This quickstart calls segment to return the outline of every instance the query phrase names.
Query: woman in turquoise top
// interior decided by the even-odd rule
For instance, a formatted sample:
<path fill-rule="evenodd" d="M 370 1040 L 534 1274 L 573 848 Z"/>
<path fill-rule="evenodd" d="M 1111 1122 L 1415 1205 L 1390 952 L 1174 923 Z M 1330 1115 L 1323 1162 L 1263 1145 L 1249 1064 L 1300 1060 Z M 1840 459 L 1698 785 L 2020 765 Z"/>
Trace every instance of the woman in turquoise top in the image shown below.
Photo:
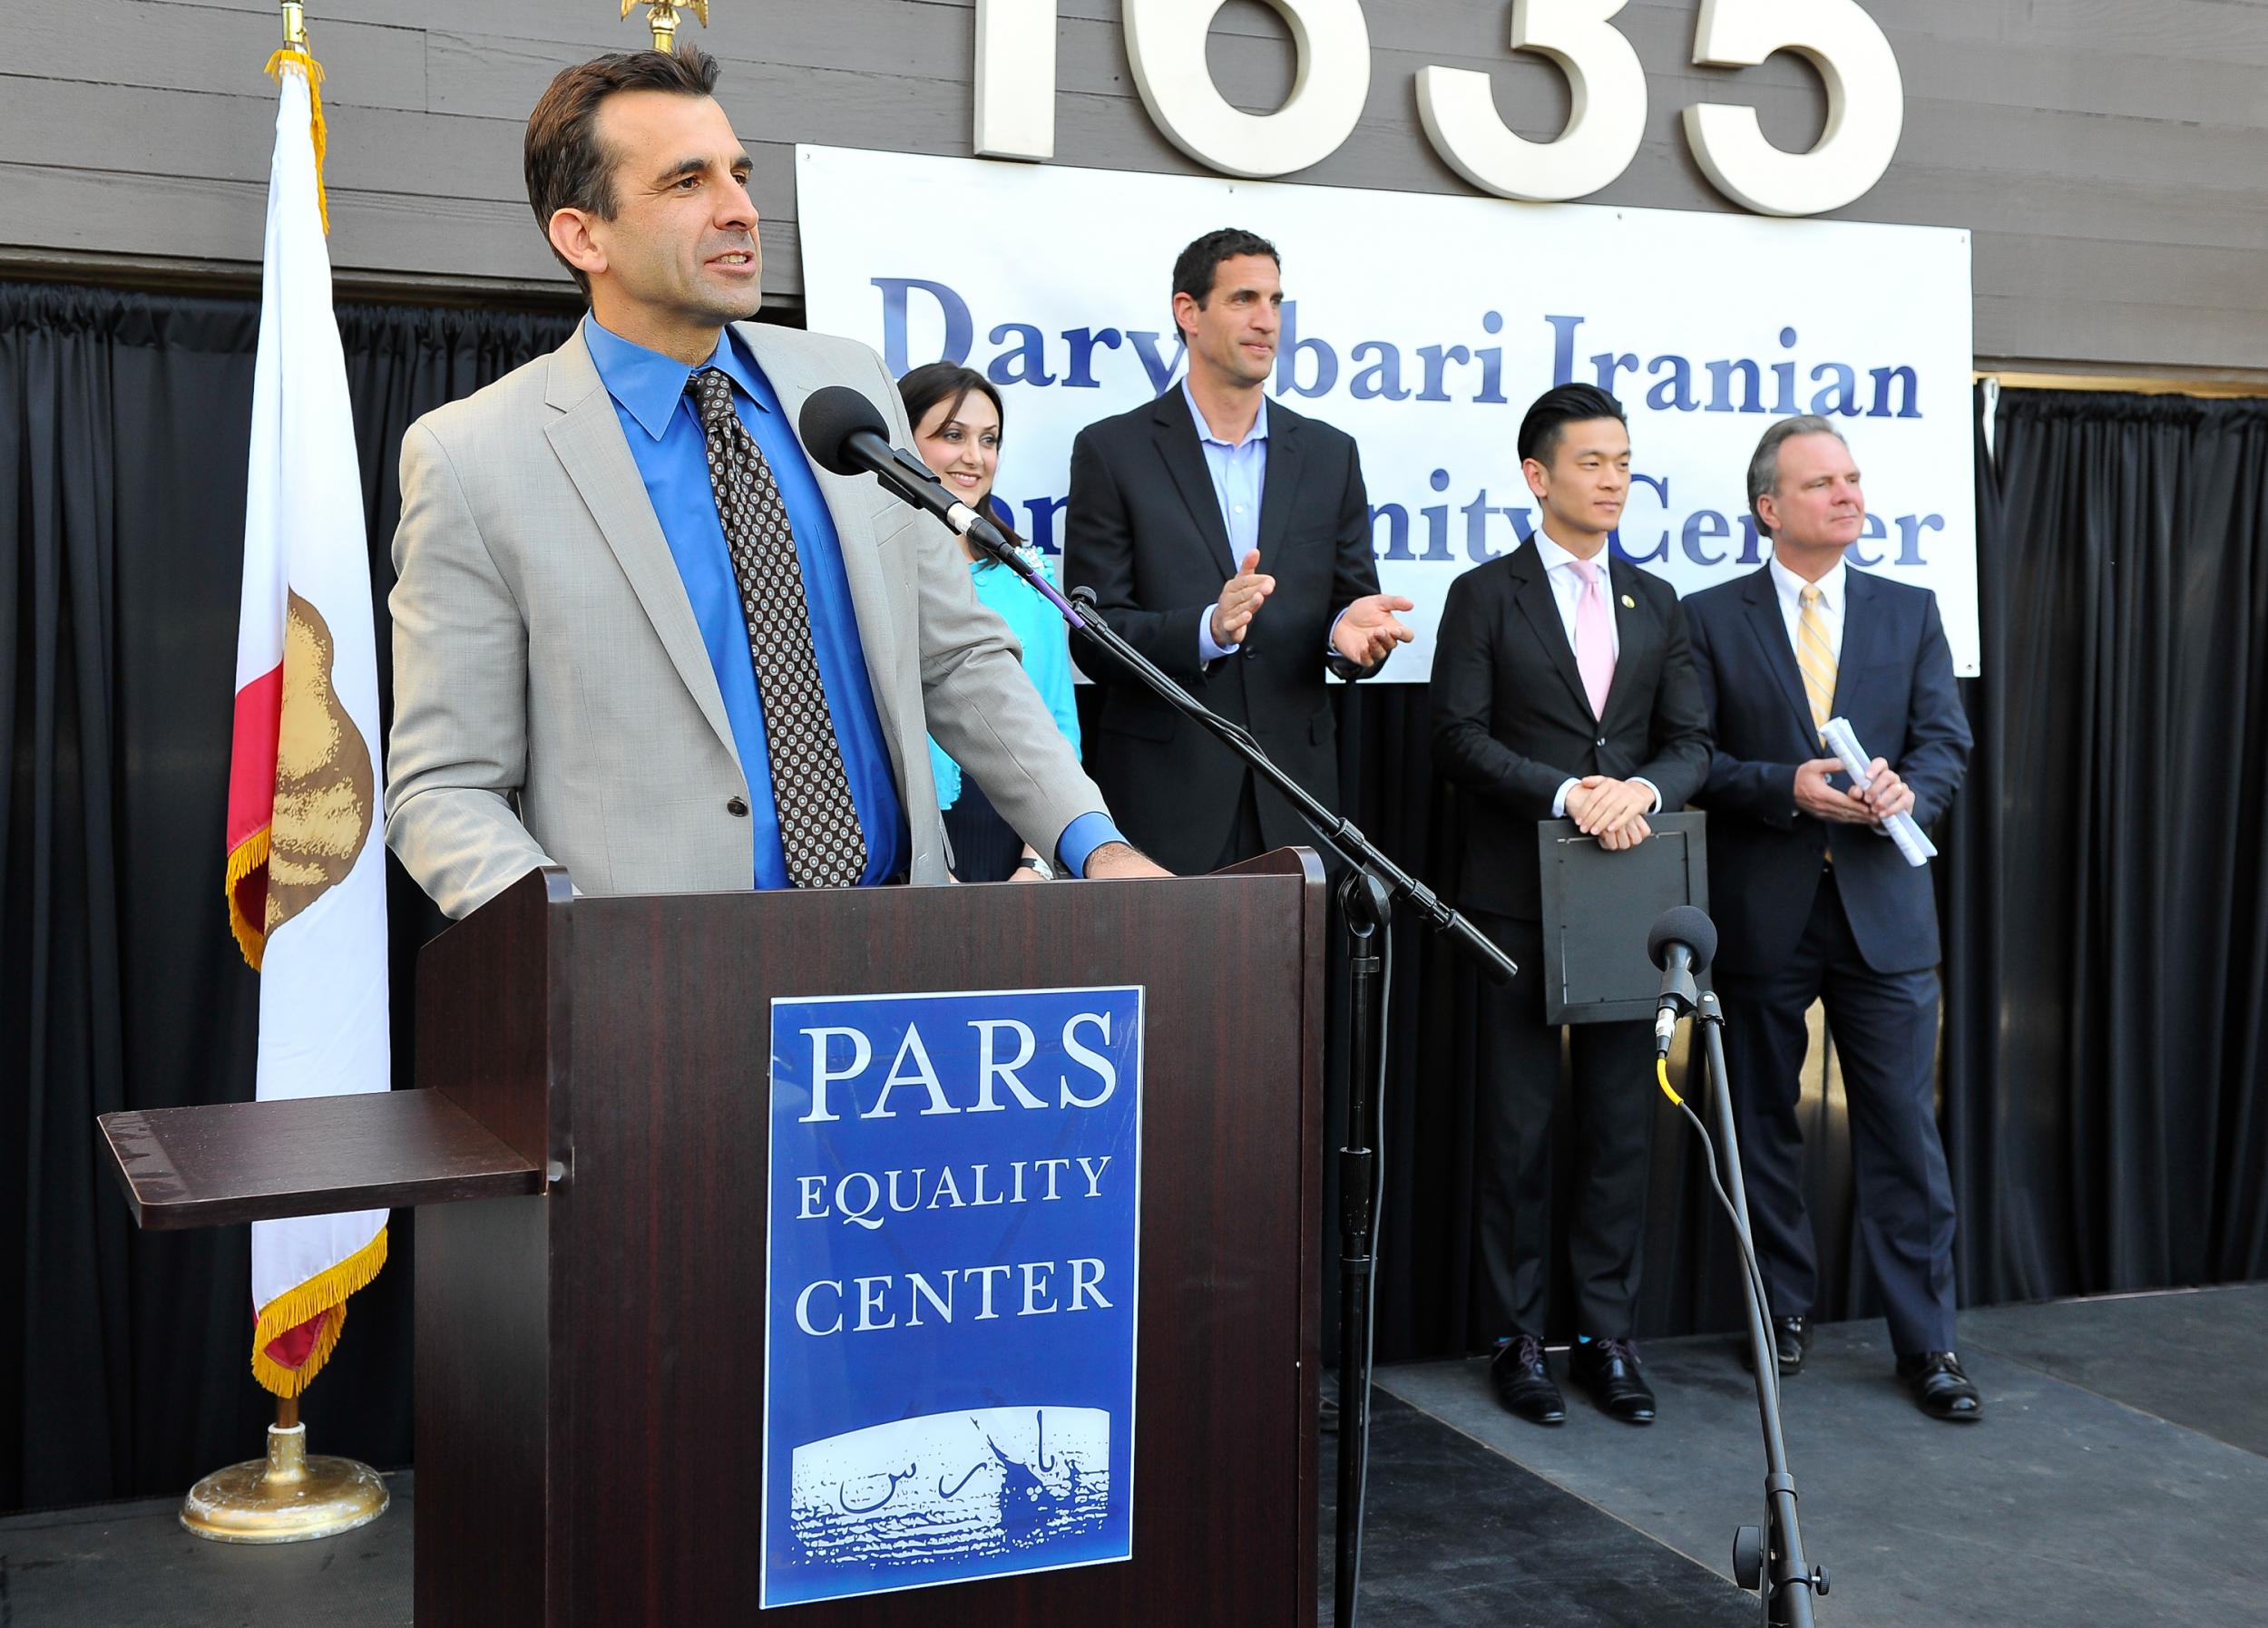
<path fill-rule="evenodd" d="M 992 514 L 1051 581 L 1055 574 L 1041 554 L 1018 540 L 1002 508 L 990 504 L 1002 437 L 1002 399 L 992 384 L 973 370 L 942 362 L 913 369 L 898 383 L 919 455 L 960 502 Z M 965 542 L 977 598 L 1002 617 L 1022 645 L 1025 669 L 1075 753 L 1080 747 L 1066 627 L 1057 611 L 1022 581 Z M 965 882 L 1036 879 L 1045 874 L 1032 849 L 1006 824 L 983 793 L 932 742 L 933 765 L 957 877 Z"/>

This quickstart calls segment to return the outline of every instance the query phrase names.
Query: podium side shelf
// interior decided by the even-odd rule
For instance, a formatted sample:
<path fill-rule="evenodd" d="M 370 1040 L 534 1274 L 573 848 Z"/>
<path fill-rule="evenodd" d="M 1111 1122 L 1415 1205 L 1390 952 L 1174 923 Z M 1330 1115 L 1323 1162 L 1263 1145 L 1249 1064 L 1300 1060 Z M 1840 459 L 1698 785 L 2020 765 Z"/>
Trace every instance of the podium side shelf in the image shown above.
<path fill-rule="evenodd" d="M 538 1194 L 545 1190 L 544 1173 L 437 1090 L 419 1089 L 303 1099 L 210 1105 L 102 1115 L 97 1120 L 139 1228 L 154 1231 L 230 1224 L 266 1219 Z"/>

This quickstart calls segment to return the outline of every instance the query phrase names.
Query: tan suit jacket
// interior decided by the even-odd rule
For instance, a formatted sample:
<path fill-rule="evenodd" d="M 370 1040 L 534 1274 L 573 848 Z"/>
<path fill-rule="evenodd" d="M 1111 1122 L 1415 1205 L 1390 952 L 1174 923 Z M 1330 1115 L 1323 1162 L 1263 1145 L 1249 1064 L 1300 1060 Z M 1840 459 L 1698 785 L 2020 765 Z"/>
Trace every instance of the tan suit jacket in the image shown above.
<path fill-rule="evenodd" d="M 413 424 L 401 452 L 402 515 L 394 543 L 395 713 L 387 761 L 386 843 L 451 917 L 466 915 L 536 865 L 563 864 L 581 891 L 597 894 L 748 890 L 754 869 L 747 779 L 695 616 L 612 405 L 579 329 L 559 350 Z M 945 882 L 949 861 L 924 735 L 931 732 L 1036 851 L 1051 854 L 1070 822 L 1105 806 L 1025 675 L 1012 634 L 974 598 L 964 558 L 944 527 L 886 495 L 870 476 L 831 476 L 813 463 L 840 541 L 867 669 L 911 833 L 910 882 Z M 736 327 L 794 424 L 810 393 L 831 383 L 858 387 L 882 412 L 901 445 L 912 440 L 895 387 L 874 352 L 852 341 L 753 323 Z"/>

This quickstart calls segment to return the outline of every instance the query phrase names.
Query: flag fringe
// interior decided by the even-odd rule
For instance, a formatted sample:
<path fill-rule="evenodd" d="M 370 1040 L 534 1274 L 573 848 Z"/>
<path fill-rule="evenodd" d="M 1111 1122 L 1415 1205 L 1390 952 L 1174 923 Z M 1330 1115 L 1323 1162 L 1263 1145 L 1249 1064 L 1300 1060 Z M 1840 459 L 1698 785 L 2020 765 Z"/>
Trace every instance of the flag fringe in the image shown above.
<path fill-rule="evenodd" d="M 237 891 L 242 882 L 269 861 L 270 843 L 270 827 L 263 825 L 231 851 L 228 858 L 224 883 L 230 930 L 247 963 L 256 971 L 260 969 L 264 951 L 265 922 L 253 922 L 245 913 Z"/>
<path fill-rule="evenodd" d="M 323 69 L 309 52 L 286 46 L 273 53 L 266 66 L 265 73 L 280 83 L 280 75 L 287 63 L 300 68 L 308 84 L 311 108 L 311 138 L 317 172 L 318 212 L 326 237 L 329 229 L 327 196 L 323 176 L 327 148 L 327 127 L 319 88 L 325 77 Z"/>
<path fill-rule="evenodd" d="M 386 1262 L 388 1228 L 382 1226 L 365 1247 L 276 1299 L 259 1311 L 254 1334 L 251 1370 L 258 1383 L 280 1399 L 300 1396 L 326 1363 L 341 1335 L 349 1295 L 370 1283 Z M 306 1360 L 297 1369 L 283 1366 L 267 1354 L 269 1343 L 303 1323 L 333 1310 L 337 1314 L 327 1319 Z"/>

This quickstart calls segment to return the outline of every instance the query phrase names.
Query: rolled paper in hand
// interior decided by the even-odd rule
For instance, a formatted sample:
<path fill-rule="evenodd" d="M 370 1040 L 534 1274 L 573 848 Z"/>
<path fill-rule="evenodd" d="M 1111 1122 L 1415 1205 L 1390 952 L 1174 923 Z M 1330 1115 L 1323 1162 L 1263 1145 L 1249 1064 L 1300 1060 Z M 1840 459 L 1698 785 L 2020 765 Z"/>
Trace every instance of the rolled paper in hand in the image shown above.
<path fill-rule="evenodd" d="M 1869 766 L 1872 760 L 1859 742 L 1847 720 L 1840 717 L 1830 719 L 1822 729 L 1822 738 L 1828 750 L 1839 757 L 1857 790 L 1863 794 L 1870 783 Z M 1882 822 L 1883 827 L 1910 865 L 1923 867 L 1938 852 L 1930 839 L 1909 814 L 1900 813 Z"/>

